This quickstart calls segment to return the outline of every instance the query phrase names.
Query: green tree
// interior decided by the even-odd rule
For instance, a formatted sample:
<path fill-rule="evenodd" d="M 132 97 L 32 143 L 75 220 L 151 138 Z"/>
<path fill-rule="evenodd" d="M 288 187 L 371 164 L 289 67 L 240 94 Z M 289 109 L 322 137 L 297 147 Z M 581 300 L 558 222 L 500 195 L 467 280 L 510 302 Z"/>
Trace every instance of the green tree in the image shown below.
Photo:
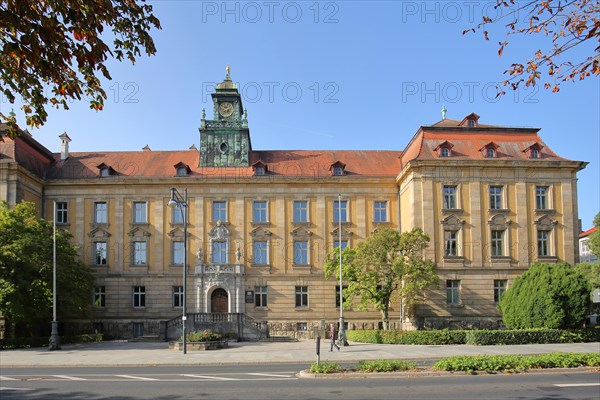
<path fill-rule="evenodd" d="M 558 93 L 561 82 L 583 80 L 588 77 L 600 75 L 600 47 L 598 42 L 600 37 L 600 5 L 598 0 L 533 0 L 529 1 L 507 0 L 496 0 L 493 17 L 484 16 L 482 22 L 474 28 L 465 30 L 462 34 L 483 29 L 484 39 L 489 40 L 490 32 L 486 29 L 490 29 L 495 25 L 499 25 L 506 30 L 504 38 L 499 43 L 498 55 L 502 56 L 504 49 L 509 45 L 510 37 L 517 35 L 534 35 L 541 40 L 530 41 L 541 47 L 534 47 L 530 58 L 522 62 L 513 63 L 504 73 L 510 75 L 502 84 L 515 90 L 523 83 L 527 86 L 535 86 L 539 81 L 544 82 L 544 87 Z M 499 95 L 506 94 L 499 87 Z M 542 75 L 548 75 L 545 80 Z"/>
<path fill-rule="evenodd" d="M 415 302 L 425 289 L 437 283 L 438 279 L 434 264 L 430 261 L 423 258 L 424 250 L 428 247 L 429 239 L 420 229 L 416 228 L 409 232 L 400 233 L 390 228 L 383 228 L 357 245 L 356 249 L 347 248 L 342 251 L 342 278 L 346 283 L 348 287 L 343 289 L 344 307 L 350 307 L 356 296 L 360 298 L 359 310 L 367 310 L 370 304 L 381 313 L 384 329 L 389 329 L 389 309 L 392 301 L 397 298 L 401 299 L 407 314 L 411 315 Z M 339 280 L 339 247 L 328 256 L 324 268 L 326 279 L 335 276 Z"/>
<path fill-rule="evenodd" d="M 68 109 L 68 100 L 81 100 L 83 95 L 89 99 L 90 109 L 101 110 L 107 96 L 102 87 L 101 78 L 111 79 L 106 62 L 110 57 L 120 61 L 127 59 L 134 63 L 142 50 L 149 55 L 155 54 L 156 49 L 149 32 L 153 27 L 160 29 L 160 22 L 152 13 L 152 6 L 144 4 L 145 0 L 60 0 L 50 1 L 28 0 L 0 0 L 0 90 L 10 102 L 14 104 L 17 94 L 21 97 L 27 125 L 33 127 L 38 127 L 44 124 L 47 118 L 46 105 Z M 8 124 L 10 137 L 16 136 L 18 127 L 15 115 L 0 113 L 0 121 Z M 107 28 L 111 30 L 110 34 L 104 32 Z"/>
<path fill-rule="evenodd" d="M 510 329 L 543 328 L 559 329 L 580 327 L 589 308 L 590 296 L 590 287 L 588 281 L 576 269 L 565 263 L 556 265 L 542 264 L 535 264 L 531 268 L 515 279 L 514 283 L 501 298 L 500 307 L 502 311 L 504 324 Z"/>
<path fill-rule="evenodd" d="M 600 212 L 594 217 L 593 224 L 596 228 L 596 231 L 589 235 L 589 240 L 588 245 L 593 253 L 599 257 L 600 257 Z"/>
<path fill-rule="evenodd" d="M 37 217 L 34 204 L 23 202 L 16 205 L 13 209 L 9 209 L 6 203 L 0 204 L 0 312 L 7 321 L 7 333 L 15 330 L 21 334 L 36 335 L 41 326 L 49 326 L 52 319 L 53 289 L 52 285 L 53 267 L 53 223 Z M 69 232 L 57 229 L 57 304 L 61 321 L 67 316 L 78 317 L 85 317 L 89 315 L 93 285 L 93 277 L 89 268 L 82 263 L 77 253 L 77 248 L 70 243 L 71 236 Z"/>

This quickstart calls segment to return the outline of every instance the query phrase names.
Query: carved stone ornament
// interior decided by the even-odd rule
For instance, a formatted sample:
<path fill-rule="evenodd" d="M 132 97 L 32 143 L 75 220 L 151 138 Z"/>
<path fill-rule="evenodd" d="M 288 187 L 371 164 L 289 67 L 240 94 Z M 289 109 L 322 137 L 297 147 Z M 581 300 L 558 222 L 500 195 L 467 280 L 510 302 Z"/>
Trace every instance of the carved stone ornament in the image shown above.
<path fill-rule="evenodd" d="M 488 222 L 489 225 L 492 230 L 503 230 L 507 228 L 513 222 L 509 219 L 505 217 L 507 216 L 500 214 L 496 214 L 489 219 Z"/>
<path fill-rule="evenodd" d="M 353 234 L 353 232 L 349 231 L 343 227 L 342 226 L 341 235 L 342 239 L 348 240 Z M 333 238 L 335 239 L 339 238 L 339 227 L 336 227 L 330 232 Z"/>
<path fill-rule="evenodd" d="M 94 229 L 87 235 L 91 238 L 102 239 L 110 237 L 111 235 L 109 232 L 99 227 L 98 227 Z"/>
<path fill-rule="evenodd" d="M 209 231 L 209 237 L 213 240 L 228 240 L 230 236 L 230 232 L 228 228 L 224 225 L 220 223 L 219 223 Z"/>
<path fill-rule="evenodd" d="M 540 217 L 535 221 L 534 220 L 534 225 L 536 225 L 539 230 L 550 230 L 559 222 L 555 220 L 554 220 L 547 215 L 544 215 Z"/>
<path fill-rule="evenodd" d="M 177 227 L 169 231 L 167 235 L 171 238 L 183 238 L 183 231 L 179 228 Z"/>
<path fill-rule="evenodd" d="M 251 231 L 250 234 L 253 239 L 258 240 L 266 240 L 270 237 L 272 236 L 272 232 L 260 226 Z"/>
<path fill-rule="evenodd" d="M 299 227 L 294 229 L 290 233 L 294 239 L 308 239 L 312 234 L 313 233 L 303 227 Z"/>
<path fill-rule="evenodd" d="M 143 229 L 140 227 L 136 227 L 128 232 L 128 236 L 133 237 L 140 237 L 138 238 L 150 237 L 151 235 L 149 232 L 144 229 Z"/>
<path fill-rule="evenodd" d="M 461 229 L 465 222 L 465 221 L 460 219 L 455 215 L 449 215 L 448 217 L 444 218 L 441 222 L 441 223 L 446 229 L 451 230 L 457 230 Z"/>

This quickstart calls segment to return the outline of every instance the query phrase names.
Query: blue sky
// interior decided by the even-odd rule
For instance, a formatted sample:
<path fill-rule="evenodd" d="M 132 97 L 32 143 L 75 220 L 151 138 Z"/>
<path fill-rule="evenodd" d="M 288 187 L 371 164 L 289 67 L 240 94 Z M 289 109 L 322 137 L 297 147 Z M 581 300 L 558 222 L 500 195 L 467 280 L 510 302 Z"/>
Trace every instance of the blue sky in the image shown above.
<path fill-rule="evenodd" d="M 91 111 L 86 103 L 73 103 L 69 111 L 51 111 L 46 125 L 32 132 L 34 137 L 53 151 L 59 151 L 59 134 L 66 131 L 72 139 L 71 151 L 110 150 L 139 150 L 147 144 L 154 150 L 185 149 L 199 142 L 198 130 L 202 108 L 206 107 L 208 118 L 212 116 L 210 92 L 224 78 L 226 65 L 230 65 L 232 78 L 239 84 L 248 113 L 253 149 L 403 149 L 420 125 L 432 124 L 441 119 L 440 110 L 445 104 L 448 118 L 460 119 L 472 112 L 479 114 L 481 123 L 542 128 L 540 134 L 545 143 L 562 157 L 591 163 L 579 175 L 579 212 L 584 228 L 590 227 L 594 215 L 599 211 L 600 89 L 598 77 L 580 82 L 563 84 L 560 92 L 553 94 L 543 88 L 521 89 L 496 100 L 494 85 L 503 79 L 502 72 L 513 62 L 522 61 L 537 49 L 547 47 L 549 43 L 536 36 L 512 38 L 502 57 L 497 56 L 497 42 L 505 39 L 501 28 L 490 29 L 490 41 L 486 43 L 481 33 L 462 35 L 462 31 L 477 24 L 486 11 L 494 15 L 494 0 L 486 1 L 259 1 L 255 2 L 189 1 L 150 1 L 164 29 L 153 33 L 158 52 L 155 57 L 141 57 L 136 64 L 110 62 L 112 81 L 105 84 L 108 96 L 103 112 Z M 0 107 L 11 107 L 3 100 Z M 581 49 L 591 51 L 592 44 Z"/>

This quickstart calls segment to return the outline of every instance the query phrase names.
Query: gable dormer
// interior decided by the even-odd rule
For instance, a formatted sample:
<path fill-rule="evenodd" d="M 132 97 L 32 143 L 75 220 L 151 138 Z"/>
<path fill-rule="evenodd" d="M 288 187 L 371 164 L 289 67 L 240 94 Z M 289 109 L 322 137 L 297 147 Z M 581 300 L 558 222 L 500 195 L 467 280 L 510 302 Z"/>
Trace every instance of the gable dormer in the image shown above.
<path fill-rule="evenodd" d="M 332 176 L 341 176 L 345 175 L 345 170 L 346 164 L 345 164 L 338 160 L 339 161 L 337 161 L 330 165 L 329 170 L 330 171 Z"/>
<path fill-rule="evenodd" d="M 542 154 L 541 151 L 544 147 L 544 146 L 537 142 L 536 142 L 522 151 L 526 154 L 527 154 L 528 158 L 533 159 L 537 159 L 542 158 Z"/>
<path fill-rule="evenodd" d="M 99 176 L 102 177 L 106 177 L 111 176 L 116 174 L 116 172 L 112 167 L 108 165 L 103 162 L 104 163 L 99 164 L 97 167 L 99 171 Z"/>
<path fill-rule="evenodd" d="M 492 142 L 489 142 L 489 143 L 480 148 L 479 151 L 482 152 L 483 157 L 488 158 L 497 158 L 498 156 L 497 150 L 499 147 L 496 143 Z"/>
<path fill-rule="evenodd" d="M 267 175 L 268 171 L 268 167 L 266 163 L 264 163 L 261 159 L 253 164 L 252 165 L 254 176 L 263 176 Z"/>
<path fill-rule="evenodd" d="M 447 157 L 451 157 L 452 155 L 452 149 L 454 146 L 451 142 L 447 141 L 444 141 L 444 142 L 440 144 L 435 148 L 434 149 L 435 152 L 437 152 L 438 157 L 446 158 Z"/>
<path fill-rule="evenodd" d="M 474 128 L 479 126 L 478 123 L 480 116 L 474 113 L 472 113 L 468 115 L 459 123 L 459 126 L 465 126 L 470 128 Z"/>
<path fill-rule="evenodd" d="M 181 176 L 179 177 L 185 176 L 189 176 L 191 172 L 191 171 L 190 167 L 186 164 L 182 162 L 180 162 L 176 164 L 175 163 L 174 167 L 176 170 L 176 176 Z"/>

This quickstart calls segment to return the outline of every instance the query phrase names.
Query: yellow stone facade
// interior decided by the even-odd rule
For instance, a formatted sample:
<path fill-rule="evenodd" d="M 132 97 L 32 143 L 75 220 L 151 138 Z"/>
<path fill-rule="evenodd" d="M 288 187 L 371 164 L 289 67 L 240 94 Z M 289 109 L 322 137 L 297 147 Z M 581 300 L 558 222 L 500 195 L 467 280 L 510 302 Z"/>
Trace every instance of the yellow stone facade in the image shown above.
<path fill-rule="evenodd" d="M 118 338 L 160 333 L 161 322 L 180 317 L 183 274 L 180 246 L 183 239 L 183 224 L 173 215 L 181 210 L 169 208 L 170 188 L 187 189 L 188 233 L 187 310 L 189 314 L 217 312 L 241 313 L 268 324 L 270 334 L 309 337 L 314 329 L 337 319 L 336 280 L 325 280 L 322 266 L 339 235 L 335 208 L 341 194 L 347 216 L 342 223 L 342 240 L 352 247 L 383 225 L 404 231 L 419 227 L 432 239 L 426 256 L 436 263 L 441 285 L 427 292 L 412 319 L 408 320 L 399 304 L 392 304 L 390 326 L 401 329 L 468 326 L 495 326 L 502 319 L 497 309 L 497 297 L 515 278 L 535 262 L 575 262 L 577 258 L 577 173 L 586 163 L 561 159 L 543 144 L 536 130 L 480 125 L 474 113 L 463 121 L 447 120 L 420 128 L 404 151 L 253 151 L 248 139 L 248 167 L 201 166 L 199 150 L 164 152 L 69 153 L 63 141 L 62 153 L 52 154 L 27 134 L 13 141 L 5 137 L 0 165 L 0 199 L 12 205 L 20 201 L 35 201 L 42 216 L 51 220 L 55 200 L 67 211 L 58 226 L 71 232 L 83 258 L 96 276 L 92 326 Z M 378 328 L 379 312 L 353 309 L 343 311 L 350 329 Z M 215 120 L 203 120 L 203 127 L 232 123 L 218 118 L 220 97 L 215 98 Z M 20 158 L 14 148 L 31 148 L 32 158 Z M 239 97 L 237 118 L 245 118 Z M 306 210 L 306 219 L 300 217 L 295 207 Z M 42 162 L 45 173 L 33 167 Z"/>

